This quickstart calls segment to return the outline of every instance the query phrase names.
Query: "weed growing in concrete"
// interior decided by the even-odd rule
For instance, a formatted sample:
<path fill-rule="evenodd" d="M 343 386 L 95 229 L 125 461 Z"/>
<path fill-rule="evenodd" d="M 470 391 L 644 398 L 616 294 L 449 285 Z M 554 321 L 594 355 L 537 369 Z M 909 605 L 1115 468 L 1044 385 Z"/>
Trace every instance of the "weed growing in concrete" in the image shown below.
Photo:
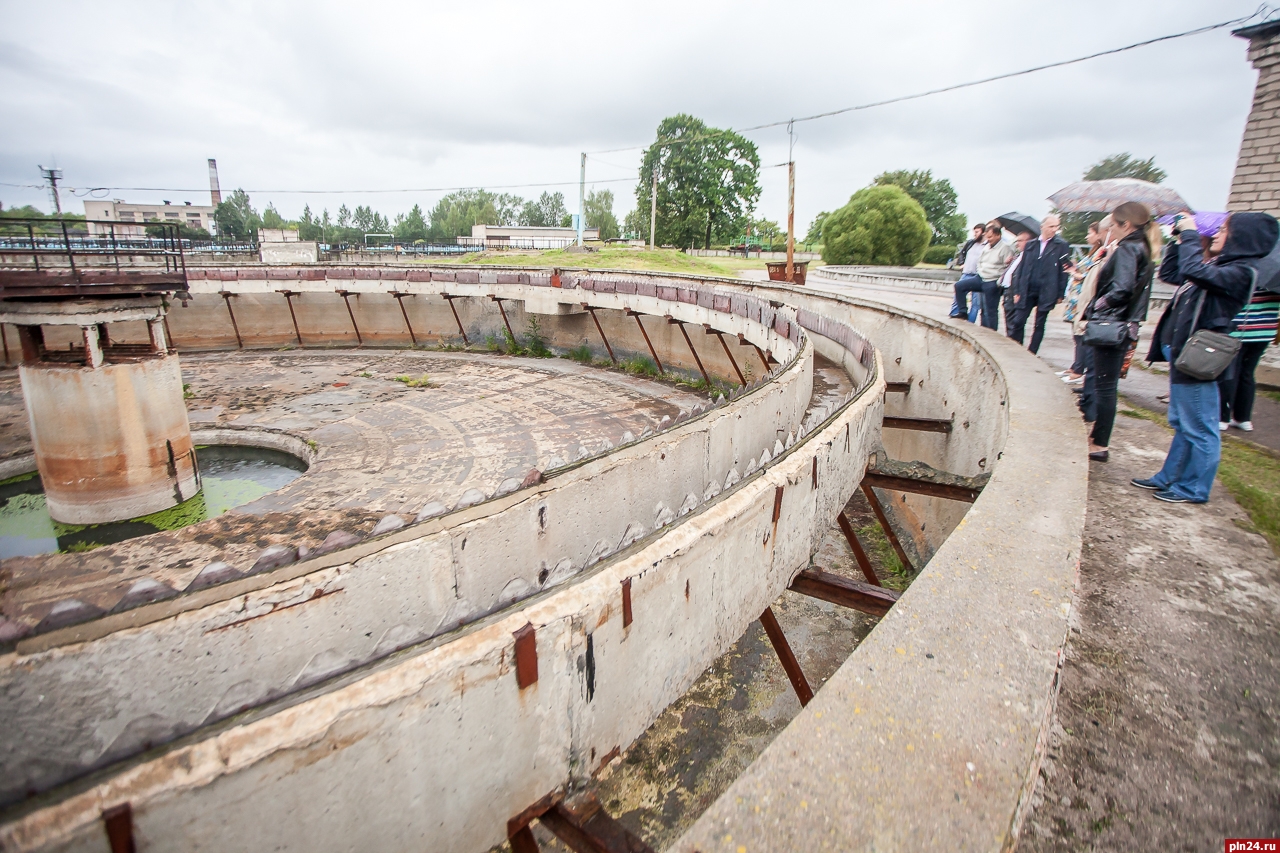
<path fill-rule="evenodd" d="M 691 379 L 679 379 L 676 384 L 682 387 L 686 387 L 696 392 L 704 392 L 713 397 L 720 393 L 727 397 L 732 392 L 733 386 L 721 380 L 714 378 L 709 383 L 704 379 L 700 377 Z"/>
<path fill-rule="evenodd" d="M 436 387 L 436 385 L 430 381 L 428 373 L 424 373 L 416 379 L 406 375 L 401 375 L 394 377 L 394 381 L 400 382 L 411 388 L 427 388 Z"/>
<path fill-rule="evenodd" d="M 501 353 L 503 350 L 501 345 L 495 336 L 491 335 L 487 335 L 485 339 L 485 346 L 488 351 L 494 353 Z"/>
<path fill-rule="evenodd" d="M 541 331 L 539 322 L 536 316 L 530 315 L 527 322 L 527 335 L 525 348 L 528 354 L 534 357 L 541 358 L 553 357 L 554 353 L 549 348 Z"/>
<path fill-rule="evenodd" d="M 372 374 L 368 371 L 362 371 L 354 375 L 361 378 L 372 378 Z"/>
<path fill-rule="evenodd" d="M 525 349 L 521 345 L 510 329 L 504 327 L 503 331 L 504 341 L 503 347 L 505 352 L 509 355 L 520 356 L 525 354 Z"/>
<path fill-rule="evenodd" d="M 585 343 L 569 350 L 565 355 L 565 357 L 581 364 L 589 364 L 593 363 L 593 354 L 589 346 Z"/>
<path fill-rule="evenodd" d="M 196 397 L 195 392 L 191 390 L 191 386 L 190 383 L 183 383 L 182 387 L 184 399 L 192 399 Z"/>
<path fill-rule="evenodd" d="M 630 374 L 652 377 L 656 377 L 662 375 L 655 363 L 649 357 L 638 355 L 622 359 L 618 363 L 619 368 Z"/>
<path fill-rule="evenodd" d="M 858 538 L 863 543 L 868 555 L 877 568 L 881 582 L 887 588 L 902 591 L 909 585 L 910 577 L 894 549 L 878 524 L 872 523 L 860 527 L 857 531 Z"/>

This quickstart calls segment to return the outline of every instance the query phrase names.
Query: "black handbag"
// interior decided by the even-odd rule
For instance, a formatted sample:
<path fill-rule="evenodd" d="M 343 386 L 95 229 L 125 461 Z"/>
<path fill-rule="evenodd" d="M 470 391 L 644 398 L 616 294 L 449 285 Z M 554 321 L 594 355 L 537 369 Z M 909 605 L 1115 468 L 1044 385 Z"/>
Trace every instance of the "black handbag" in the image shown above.
<path fill-rule="evenodd" d="M 1205 330 L 1195 330 L 1206 293 L 1202 289 L 1191 323 L 1192 334 L 1182 349 L 1173 366 L 1182 374 L 1199 381 L 1215 381 L 1233 362 L 1242 345 L 1242 341 L 1227 334 Z M 1246 308 L 1251 302 L 1257 277 L 1256 270 L 1251 269 L 1252 279 L 1248 298 L 1245 303 Z"/>
<path fill-rule="evenodd" d="M 1083 337 L 1083 343 L 1088 346 L 1100 348 L 1119 348 L 1127 345 L 1129 338 L 1129 323 L 1116 319 L 1099 319 L 1086 321 Z"/>

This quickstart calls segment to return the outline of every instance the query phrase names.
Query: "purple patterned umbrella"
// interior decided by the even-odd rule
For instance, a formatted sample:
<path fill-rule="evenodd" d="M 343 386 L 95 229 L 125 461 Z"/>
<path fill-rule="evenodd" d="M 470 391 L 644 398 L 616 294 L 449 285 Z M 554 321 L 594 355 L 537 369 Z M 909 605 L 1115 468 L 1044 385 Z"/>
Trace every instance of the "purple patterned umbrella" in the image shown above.
<path fill-rule="evenodd" d="M 1149 182 L 1131 178 L 1115 178 L 1095 181 L 1080 181 L 1069 185 L 1048 197 L 1060 212 L 1111 212 L 1119 205 L 1126 202 L 1140 202 L 1149 208 L 1154 217 L 1190 209 L 1188 203 L 1174 190 Z"/>
<path fill-rule="evenodd" d="M 1214 237 L 1230 214 L 1223 212 L 1211 212 L 1201 211 L 1194 214 L 1197 232 L 1203 237 Z M 1173 226 L 1175 215 L 1171 214 L 1159 217 L 1158 222 L 1162 225 Z"/>

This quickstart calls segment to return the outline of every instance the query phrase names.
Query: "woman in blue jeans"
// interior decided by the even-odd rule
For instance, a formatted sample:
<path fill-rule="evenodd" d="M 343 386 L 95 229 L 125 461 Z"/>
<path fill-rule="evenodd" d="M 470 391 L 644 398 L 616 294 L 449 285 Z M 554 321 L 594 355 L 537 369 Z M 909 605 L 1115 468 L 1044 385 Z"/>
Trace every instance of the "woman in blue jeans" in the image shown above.
<path fill-rule="evenodd" d="M 1134 486 L 1154 491 L 1156 499 L 1173 503 L 1207 503 L 1220 459 L 1221 439 L 1218 427 L 1219 397 L 1217 380 L 1199 381 L 1180 372 L 1174 365 L 1194 331 L 1205 329 L 1223 333 L 1230 332 L 1232 320 L 1248 301 L 1256 263 L 1276 245 L 1280 225 L 1270 214 L 1252 212 L 1232 213 L 1211 244 L 1218 257 L 1206 263 L 1193 215 L 1185 211 L 1173 226 L 1179 241 L 1161 268 L 1161 278 L 1180 287 L 1158 323 L 1148 360 L 1170 362 L 1169 421 L 1175 434 L 1163 468 L 1151 478 L 1132 480 Z"/>

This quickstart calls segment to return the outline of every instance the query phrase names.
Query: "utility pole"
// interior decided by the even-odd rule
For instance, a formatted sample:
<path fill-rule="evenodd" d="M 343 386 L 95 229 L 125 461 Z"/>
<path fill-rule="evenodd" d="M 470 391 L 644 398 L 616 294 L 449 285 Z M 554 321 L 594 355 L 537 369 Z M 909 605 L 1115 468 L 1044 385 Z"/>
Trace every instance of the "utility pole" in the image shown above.
<path fill-rule="evenodd" d="M 43 176 L 48 182 L 50 186 L 50 196 L 57 214 L 60 217 L 62 213 L 60 205 L 60 200 L 57 183 L 61 179 L 63 174 L 61 170 L 57 169 L 46 169 L 42 166 L 39 166 Z"/>
<path fill-rule="evenodd" d="M 577 227 L 577 243 L 580 247 L 584 245 L 585 209 L 585 171 L 587 155 L 584 151 L 581 155 L 580 179 L 579 212 Z"/>
<path fill-rule="evenodd" d="M 651 211 L 650 246 L 651 250 L 656 248 L 655 236 L 656 230 L 656 206 L 657 180 L 658 176 L 656 162 L 652 174 L 651 199 Z"/>
<path fill-rule="evenodd" d="M 794 259 L 794 202 L 795 180 L 795 166 L 793 152 L 794 141 L 793 130 L 793 122 L 788 122 L 789 146 L 788 175 L 788 218 L 787 225 L 788 231 L 786 265 L 785 277 L 788 282 L 794 283 L 795 278 Z"/>

